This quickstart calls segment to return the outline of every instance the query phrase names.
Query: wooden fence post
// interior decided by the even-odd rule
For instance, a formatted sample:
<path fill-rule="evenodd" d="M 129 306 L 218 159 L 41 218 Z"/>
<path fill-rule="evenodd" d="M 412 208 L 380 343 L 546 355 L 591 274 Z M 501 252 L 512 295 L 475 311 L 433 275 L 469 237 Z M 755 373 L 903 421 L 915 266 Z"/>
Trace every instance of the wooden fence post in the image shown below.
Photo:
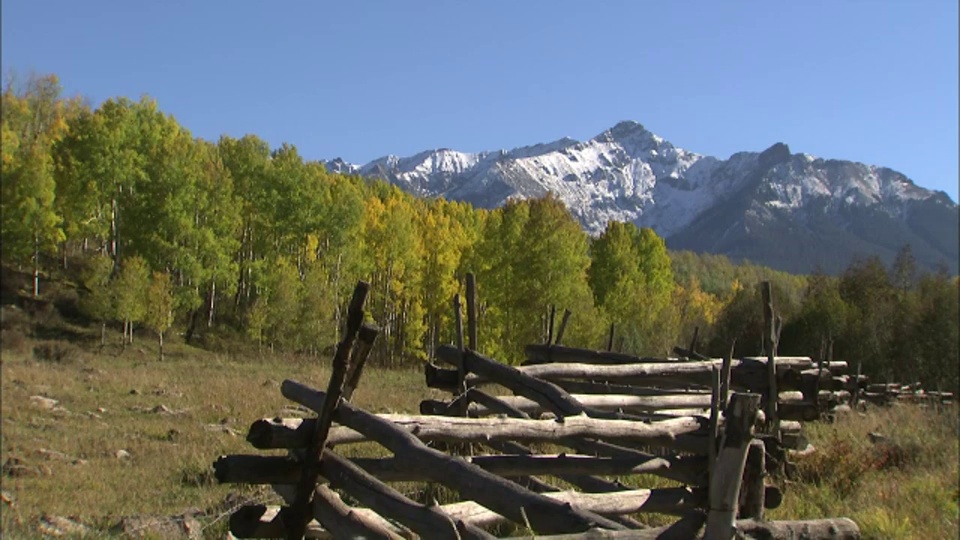
<path fill-rule="evenodd" d="M 467 314 L 468 335 L 467 346 L 470 350 L 476 350 L 478 346 L 478 327 L 476 297 L 476 279 L 474 274 L 471 272 L 466 274 L 466 292 Z"/>
<path fill-rule="evenodd" d="M 764 514 L 765 500 L 765 487 L 764 483 L 765 469 L 765 448 L 763 442 L 758 439 L 753 439 L 749 446 L 743 478 L 743 484 L 741 492 L 739 519 L 762 519 Z"/>
<path fill-rule="evenodd" d="M 773 435 L 779 440 L 779 422 L 777 408 L 778 391 L 776 373 L 776 342 L 777 338 L 776 319 L 774 311 L 771 285 L 769 281 L 764 281 L 761 286 L 764 311 L 765 335 L 767 357 L 768 385 L 766 396 L 766 419 Z"/>
<path fill-rule="evenodd" d="M 709 486 L 709 509 L 705 539 L 710 540 L 728 540 L 734 537 L 736 530 L 735 519 L 738 506 L 738 498 L 753 427 L 759 408 L 761 395 L 755 394 L 738 394 L 732 396 L 725 413 L 726 421 L 721 447 Z"/>
<path fill-rule="evenodd" d="M 568 320 L 572 313 L 569 309 L 565 309 L 561 321 L 560 325 L 555 338 L 552 344 L 559 345 L 563 342 L 562 341 Z"/>
<path fill-rule="evenodd" d="M 305 461 L 294 502 L 277 517 L 284 523 L 287 540 L 297 540 L 303 538 L 306 527 L 312 517 L 310 509 L 321 467 L 321 460 L 335 412 L 341 397 L 352 348 L 362 325 L 364 315 L 363 308 L 369 289 L 369 283 L 359 281 L 356 286 L 348 310 L 346 329 L 334 355 L 332 372 L 328 385 L 328 390 L 316 422 L 305 457 Z"/>

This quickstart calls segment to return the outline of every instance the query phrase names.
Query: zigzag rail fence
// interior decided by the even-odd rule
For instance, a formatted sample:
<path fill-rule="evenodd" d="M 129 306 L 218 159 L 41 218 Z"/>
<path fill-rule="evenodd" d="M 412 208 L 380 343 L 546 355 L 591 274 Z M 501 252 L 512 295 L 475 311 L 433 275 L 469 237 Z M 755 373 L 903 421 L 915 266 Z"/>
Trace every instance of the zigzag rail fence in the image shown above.
<path fill-rule="evenodd" d="M 509 523 L 528 530 L 523 538 L 711 538 L 860 538 L 859 527 L 846 517 L 791 522 L 763 520 L 764 509 L 778 506 L 784 494 L 764 480 L 786 458 L 783 448 L 800 443 L 799 422 L 822 415 L 821 381 L 833 381 L 846 365 L 818 365 L 808 358 L 777 357 L 772 346 L 767 357 L 704 359 L 696 354 L 694 341 L 684 357 L 656 360 L 603 351 L 575 349 L 560 345 L 569 311 L 546 344 L 527 347 L 527 364 L 513 368 L 476 352 L 476 309 L 468 309 L 468 346 L 464 346 L 458 309 L 458 344 L 438 348 L 436 356 L 453 370 L 426 364 L 427 385 L 451 391 L 451 401 L 423 400 L 420 415 L 372 414 L 349 402 L 378 330 L 361 322 L 368 284 L 359 282 L 351 302 L 345 331 L 334 355 L 333 370 L 325 392 L 288 379 L 281 384 L 281 394 L 318 414 L 315 418 L 263 418 L 252 423 L 246 439 L 258 450 L 287 449 L 288 455 L 222 455 L 213 465 L 220 483 L 272 484 L 285 501 L 284 506 L 247 505 L 230 515 L 230 532 L 239 538 L 495 538 L 490 531 Z M 435 482 L 459 494 L 462 501 L 445 505 L 417 503 L 388 484 L 413 481 Z M 391 457 L 346 459 L 337 446 L 372 440 L 391 453 Z M 641 489 L 622 484 L 619 478 L 651 475 L 673 480 L 679 487 Z M 649 513 L 677 516 L 670 526 L 648 527 L 637 517 Z M 495 383 L 514 395 L 494 395 L 481 388 Z M 476 306 L 474 281 L 468 288 L 467 306 Z M 578 489 L 560 488 L 551 478 L 557 478 Z M 568 450 L 538 452 L 539 447 Z"/>

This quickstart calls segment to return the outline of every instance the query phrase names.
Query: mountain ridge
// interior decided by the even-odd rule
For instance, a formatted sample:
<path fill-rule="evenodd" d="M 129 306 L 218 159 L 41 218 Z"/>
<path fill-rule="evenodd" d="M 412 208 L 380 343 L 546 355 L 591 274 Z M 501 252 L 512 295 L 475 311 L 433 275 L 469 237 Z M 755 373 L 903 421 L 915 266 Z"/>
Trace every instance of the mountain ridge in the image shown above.
<path fill-rule="evenodd" d="M 385 180 L 416 196 L 468 201 L 478 207 L 494 208 L 513 198 L 539 197 L 551 192 L 563 201 L 589 234 L 598 235 L 610 220 L 627 221 L 653 229 L 666 240 L 669 248 L 720 254 L 794 272 L 808 272 L 817 267 L 836 273 L 843 269 L 852 255 L 877 255 L 888 261 L 903 244 L 910 244 L 920 265 L 930 270 L 943 262 L 952 273 L 958 272 L 958 207 L 945 192 L 921 188 L 905 175 L 885 167 L 791 152 L 789 146 L 781 141 L 760 152 L 740 151 L 724 160 L 682 149 L 633 121 L 622 121 L 585 142 L 567 138 L 506 150 L 466 153 L 447 148 L 422 151 L 410 157 L 384 156 L 359 166 L 336 159 L 325 163 L 330 170 Z M 795 254 L 784 248 L 798 245 Z"/>

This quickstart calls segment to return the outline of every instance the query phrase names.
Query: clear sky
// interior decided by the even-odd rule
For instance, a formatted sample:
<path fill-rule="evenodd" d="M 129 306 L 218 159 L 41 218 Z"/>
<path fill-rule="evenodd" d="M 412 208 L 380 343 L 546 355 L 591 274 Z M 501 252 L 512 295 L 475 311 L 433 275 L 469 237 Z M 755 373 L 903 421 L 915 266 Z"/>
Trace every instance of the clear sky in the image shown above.
<path fill-rule="evenodd" d="M 440 146 L 465 151 L 497 150 L 569 137 L 585 140 L 623 120 L 635 120 L 680 147 L 721 158 L 742 150 L 760 151 L 781 140 L 797 152 L 882 165 L 901 171 L 921 186 L 946 191 L 956 202 L 958 187 L 958 3 L 954 0 L 842 0 L 790 2 L 742 1 L 438 1 L 283 2 L 251 1 L 84 1 L 2 0 L 2 66 L 4 73 L 56 73 L 69 94 L 83 94 L 95 105 L 110 97 L 151 95 L 196 136 L 215 140 L 221 134 L 256 134 L 275 147 L 290 141 L 309 159 L 340 157 L 359 164 L 387 154 L 407 155 Z"/>

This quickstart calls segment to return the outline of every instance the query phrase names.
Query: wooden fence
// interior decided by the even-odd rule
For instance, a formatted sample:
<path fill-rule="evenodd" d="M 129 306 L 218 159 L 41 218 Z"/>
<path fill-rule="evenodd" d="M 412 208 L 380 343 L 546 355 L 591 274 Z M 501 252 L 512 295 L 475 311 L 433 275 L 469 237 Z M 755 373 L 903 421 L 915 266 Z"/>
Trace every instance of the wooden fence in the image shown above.
<path fill-rule="evenodd" d="M 476 352 L 475 283 L 468 277 L 466 344 L 458 315 L 458 344 L 439 348 L 437 357 L 452 369 L 427 365 L 427 385 L 451 390 L 450 401 L 424 400 L 420 415 L 372 414 L 350 403 L 378 329 L 362 324 L 367 285 L 359 283 L 350 304 L 345 332 L 335 351 L 332 374 L 324 392 L 287 379 L 281 386 L 283 396 L 318 413 L 315 418 L 264 418 L 253 423 L 246 438 L 256 449 L 288 449 L 287 455 L 223 455 L 213 465 L 219 482 L 273 485 L 287 503 L 283 507 L 245 506 L 231 516 L 230 531 L 240 538 L 414 538 L 494 538 L 493 532 L 520 530 L 525 538 L 711 538 L 860 538 L 857 524 L 845 518 L 790 522 L 764 521 L 764 509 L 777 506 L 783 494 L 764 481 L 787 434 L 805 414 L 804 373 L 815 368 L 809 359 L 784 357 L 656 361 L 561 347 L 563 323 L 551 343 L 527 348 L 528 366 L 507 366 Z M 440 505 L 415 502 L 388 484 L 413 481 L 432 482 L 457 492 L 462 502 Z M 346 459 L 336 447 L 364 441 L 377 442 L 390 457 Z M 675 487 L 636 488 L 620 482 L 621 478 L 668 478 Z M 647 528 L 636 516 L 648 513 L 677 516 L 671 525 Z M 495 395 L 482 388 L 496 384 L 513 395 Z M 819 403 L 819 386 L 814 387 L 811 403 Z"/>

